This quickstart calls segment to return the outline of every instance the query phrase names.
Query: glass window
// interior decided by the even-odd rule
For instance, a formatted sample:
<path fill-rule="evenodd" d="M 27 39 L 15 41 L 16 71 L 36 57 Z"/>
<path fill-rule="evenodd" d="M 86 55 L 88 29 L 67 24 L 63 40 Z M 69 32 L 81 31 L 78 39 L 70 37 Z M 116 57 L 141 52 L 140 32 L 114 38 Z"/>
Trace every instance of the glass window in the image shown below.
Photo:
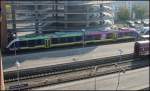
<path fill-rule="evenodd" d="M 58 5 L 57 8 L 57 10 L 64 10 L 64 5 Z"/>
<path fill-rule="evenodd" d="M 62 17 L 64 17 L 64 13 L 58 13 L 57 16 Z"/>
<path fill-rule="evenodd" d="M 87 40 L 93 40 L 93 35 L 87 35 L 85 39 L 85 40 L 89 41 Z"/>
<path fill-rule="evenodd" d="M 52 38 L 52 42 L 51 40 L 52 44 L 56 44 L 59 43 L 59 39 L 57 38 Z"/>
<path fill-rule="evenodd" d="M 28 40 L 28 47 L 31 47 L 36 46 L 36 41 L 34 40 Z"/>
<path fill-rule="evenodd" d="M 65 1 L 60 1 L 58 0 L 58 3 L 65 3 Z"/>
<path fill-rule="evenodd" d="M 77 42 L 82 40 L 82 37 L 80 36 L 76 36 L 75 38 L 75 42 L 76 40 Z"/>
<path fill-rule="evenodd" d="M 36 40 L 35 43 L 37 45 L 44 45 L 44 40 L 40 39 L 38 40 Z"/>
<path fill-rule="evenodd" d="M 108 33 L 106 38 L 109 39 L 113 38 L 113 33 Z"/>
<path fill-rule="evenodd" d="M 74 42 L 74 37 L 69 37 L 68 40 L 68 42 Z"/>
<path fill-rule="evenodd" d="M 60 43 L 66 43 L 67 42 L 67 38 L 60 38 Z"/>
<path fill-rule="evenodd" d="M 119 32 L 118 35 L 119 38 L 124 36 L 124 33 L 123 32 Z"/>
<path fill-rule="evenodd" d="M 28 45 L 28 47 L 32 47 L 42 45 L 44 45 L 44 40 L 40 39 L 38 40 L 29 40 L 27 41 Z"/>
<path fill-rule="evenodd" d="M 95 35 L 93 36 L 94 40 L 100 40 L 100 35 Z"/>
<path fill-rule="evenodd" d="M 27 41 L 19 41 L 20 48 L 21 47 L 27 47 Z"/>

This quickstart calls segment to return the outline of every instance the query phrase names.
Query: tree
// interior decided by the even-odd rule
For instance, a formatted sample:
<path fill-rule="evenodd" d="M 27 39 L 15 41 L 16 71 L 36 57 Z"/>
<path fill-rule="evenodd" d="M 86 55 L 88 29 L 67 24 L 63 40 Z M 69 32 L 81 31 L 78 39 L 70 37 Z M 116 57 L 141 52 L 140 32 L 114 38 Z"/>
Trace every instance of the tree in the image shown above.
<path fill-rule="evenodd" d="M 129 10 L 125 7 L 121 7 L 117 13 L 118 19 L 122 21 L 128 20 L 130 17 L 129 18 L 130 15 Z"/>
<path fill-rule="evenodd" d="M 147 11 L 144 6 L 140 6 L 134 5 L 132 11 L 133 9 L 133 13 L 135 13 L 135 18 L 138 19 L 143 19 L 146 15 L 147 14 L 146 11 Z M 149 12 L 149 11 L 148 10 L 148 12 Z"/>

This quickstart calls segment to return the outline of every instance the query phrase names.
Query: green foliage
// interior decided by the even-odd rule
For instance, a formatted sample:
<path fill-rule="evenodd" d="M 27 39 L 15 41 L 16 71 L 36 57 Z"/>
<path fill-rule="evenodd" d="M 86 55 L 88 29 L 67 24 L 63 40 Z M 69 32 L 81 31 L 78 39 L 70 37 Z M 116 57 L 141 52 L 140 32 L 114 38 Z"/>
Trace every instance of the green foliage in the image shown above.
<path fill-rule="evenodd" d="M 134 5 L 133 7 L 133 11 L 135 14 L 135 18 L 138 19 L 143 19 L 146 15 L 147 13 L 145 12 L 147 12 L 144 6 L 140 6 Z"/>
<path fill-rule="evenodd" d="M 129 18 L 130 15 L 129 10 L 125 7 L 121 7 L 118 12 L 117 15 L 119 20 L 124 21 L 128 20 L 130 17 Z"/>

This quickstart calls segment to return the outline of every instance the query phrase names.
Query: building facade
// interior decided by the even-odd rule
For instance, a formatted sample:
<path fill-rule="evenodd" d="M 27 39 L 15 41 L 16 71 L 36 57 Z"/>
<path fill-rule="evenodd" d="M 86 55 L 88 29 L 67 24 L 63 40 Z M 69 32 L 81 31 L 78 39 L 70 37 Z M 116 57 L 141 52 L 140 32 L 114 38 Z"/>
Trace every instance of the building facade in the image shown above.
<path fill-rule="evenodd" d="M 8 6 L 7 15 L 7 19 L 8 23 L 7 25 L 9 30 L 14 32 L 23 31 L 34 31 L 38 32 L 45 31 L 68 31 L 75 30 L 77 31 L 83 29 L 95 29 L 99 28 L 105 24 L 105 20 L 109 20 L 113 21 L 113 19 L 111 7 L 109 7 L 111 3 L 110 1 L 94 1 L 96 0 L 90 1 L 71 1 L 63 0 L 65 1 L 57 0 L 53 0 L 49 1 L 16 1 L 18 2 L 13 1 L 7 2 Z"/>

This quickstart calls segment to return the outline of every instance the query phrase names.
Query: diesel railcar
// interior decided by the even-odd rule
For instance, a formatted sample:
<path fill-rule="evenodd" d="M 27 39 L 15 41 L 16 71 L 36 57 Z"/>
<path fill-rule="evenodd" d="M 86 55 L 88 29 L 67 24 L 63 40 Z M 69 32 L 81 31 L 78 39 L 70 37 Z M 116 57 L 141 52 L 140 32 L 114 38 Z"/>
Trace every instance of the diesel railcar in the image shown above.
<path fill-rule="evenodd" d="M 122 39 L 131 37 L 132 38 L 137 38 L 138 34 L 135 30 L 123 29 L 124 30 L 110 31 L 86 31 L 85 33 L 81 32 L 57 32 L 49 34 L 40 34 L 42 35 L 33 34 L 19 37 L 10 42 L 7 47 L 10 50 L 28 49 L 41 48 L 49 48 L 57 46 L 69 45 L 80 44 L 82 44 L 84 40 L 86 42 L 84 43 L 96 42 L 108 40 Z"/>
<path fill-rule="evenodd" d="M 145 40 L 143 41 L 138 41 L 135 43 L 134 50 L 134 54 L 136 57 L 145 56 L 149 55 L 149 40 Z"/>

